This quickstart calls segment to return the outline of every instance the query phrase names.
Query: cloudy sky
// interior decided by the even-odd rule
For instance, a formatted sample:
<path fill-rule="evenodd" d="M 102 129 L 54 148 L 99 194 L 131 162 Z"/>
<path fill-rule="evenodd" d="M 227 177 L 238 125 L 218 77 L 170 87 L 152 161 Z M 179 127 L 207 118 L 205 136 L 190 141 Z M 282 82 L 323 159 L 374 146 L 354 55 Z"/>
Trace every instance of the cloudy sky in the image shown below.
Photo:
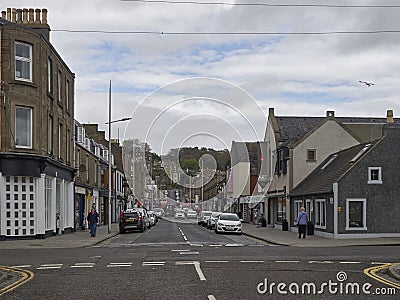
<path fill-rule="evenodd" d="M 323 116 L 327 110 L 334 110 L 337 116 L 364 116 L 385 117 L 387 109 L 393 109 L 396 117 L 400 114 L 399 104 L 400 68 L 400 7 L 367 7 L 375 5 L 397 5 L 398 1 L 335 0 L 330 1 L 288 0 L 283 1 L 253 0 L 241 1 L 221 0 L 224 4 L 183 4 L 150 1 L 83 0 L 2 0 L 2 11 L 9 7 L 47 8 L 52 43 L 76 76 L 75 87 L 75 118 L 82 123 L 98 123 L 103 130 L 107 130 L 109 81 L 112 80 L 112 120 L 132 116 L 130 124 L 118 123 L 113 125 L 112 137 L 138 138 L 148 141 L 155 151 L 164 152 L 170 147 L 195 145 L 219 148 L 230 148 L 231 139 L 252 141 L 263 138 L 269 106 L 274 107 L 276 115 Z M 326 4 L 360 7 L 306 6 L 321 3 Z M 359 80 L 375 83 L 371 87 L 361 84 Z M 289 4 L 283 7 L 264 4 Z M 265 5 L 236 5 L 245 3 Z M 204 3 L 216 1 L 197 0 Z"/>

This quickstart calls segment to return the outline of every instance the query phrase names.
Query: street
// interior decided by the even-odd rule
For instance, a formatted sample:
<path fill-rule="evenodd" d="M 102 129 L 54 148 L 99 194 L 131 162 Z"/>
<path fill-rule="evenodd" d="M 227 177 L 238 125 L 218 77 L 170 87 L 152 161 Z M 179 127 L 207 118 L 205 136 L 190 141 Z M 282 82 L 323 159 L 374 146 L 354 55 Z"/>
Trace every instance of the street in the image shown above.
<path fill-rule="evenodd" d="M 34 273 L 33 279 L 3 296 L 6 299 L 76 299 L 88 297 L 102 299 L 297 299 L 316 299 L 322 296 L 328 299 L 364 299 L 367 293 L 376 294 L 370 299 L 399 299 L 396 295 L 377 296 L 378 292 L 388 293 L 400 292 L 365 275 L 363 270 L 385 263 L 398 262 L 399 246 L 367 246 L 316 248 L 300 248 L 274 245 L 253 239 L 243 235 L 227 235 L 217 234 L 192 222 L 180 222 L 160 220 L 157 225 L 143 233 L 135 232 L 118 235 L 94 247 L 67 249 L 34 249 L 0 250 L 0 265 L 19 267 Z M 301 291 L 302 283 L 312 283 L 316 285 L 315 295 Z M 360 287 L 359 295 L 355 295 L 355 290 L 346 290 L 347 283 Z M 282 289 L 277 290 L 279 283 L 287 285 Z M 296 295 L 296 286 L 300 289 Z"/>

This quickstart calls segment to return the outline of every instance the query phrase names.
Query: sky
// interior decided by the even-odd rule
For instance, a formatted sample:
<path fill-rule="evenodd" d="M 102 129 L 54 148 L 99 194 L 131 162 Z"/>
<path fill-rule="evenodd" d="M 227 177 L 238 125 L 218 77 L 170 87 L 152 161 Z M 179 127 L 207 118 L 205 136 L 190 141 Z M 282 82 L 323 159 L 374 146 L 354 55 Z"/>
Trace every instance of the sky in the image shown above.
<path fill-rule="evenodd" d="M 131 116 L 132 121 L 113 123 L 111 137 L 123 139 L 138 138 L 149 143 L 154 152 L 165 154 L 170 148 L 195 145 L 213 148 L 229 149 L 232 141 L 257 141 L 264 137 L 269 108 L 273 107 L 278 116 L 325 116 L 327 110 L 333 110 L 337 116 L 385 117 L 387 109 L 393 109 L 395 117 L 399 116 L 400 56 L 400 7 L 365 7 L 369 5 L 397 5 L 397 1 L 334 0 L 330 1 L 287 0 L 283 1 L 251 0 L 243 1 L 221 0 L 224 4 L 189 4 L 146 1 L 90 0 L 81 1 L 73 0 L 2 0 L 1 8 L 47 8 L 50 28 L 50 41 L 75 75 L 75 118 L 81 123 L 98 123 L 100 129 L 107 131 L 109 88 L 110 80 L 112 88 L 112 121 Z M 306 6 L 320 3 L 355 7 Z M 284 6 L 237 5 L 244 4 L 289 4 Z M 358 81 L 373 82 L 370 87 Z M 216 1 L 197 0 L 204 3 Z"/>

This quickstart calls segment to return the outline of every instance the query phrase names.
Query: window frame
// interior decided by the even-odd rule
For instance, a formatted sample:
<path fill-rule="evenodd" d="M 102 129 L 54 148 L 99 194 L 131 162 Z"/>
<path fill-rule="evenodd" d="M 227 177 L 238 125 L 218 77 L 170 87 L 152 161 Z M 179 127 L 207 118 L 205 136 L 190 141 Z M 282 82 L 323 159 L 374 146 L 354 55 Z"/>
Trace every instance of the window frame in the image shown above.
<path fill-rule="evenodd" d="M 324 229 L 326 229 L 326 199 L 315 199 L 315 210 L 314 208 L 315 216 L 315 228 Z M 319 203 L 323 204 L 323 208 L 321 211 Z M 323 219 L 324 223 L 323 224 L 325 225 L 321 225 L 321 219 Z"/>
<path fill-rule="evenodd" d="M 347 198 L 346 201 L 346 225 L 345 230 L 350 231 L 355 231 L 353 230 L 359 231 L 363 231 L 367 230 L 367 213 L 366 198 Z M 349 223 L 350 219 L 350 209 L 349 211 L 350 202 L 362 202 L 363 214 L 362 219 L 363 217 L 363 227 L 350 227 Z"/>
<path fill-rule="evenodd" d="M 382 184 L 382 168 L 380 167 L 368 167 L 368 184 Z M 372 179 L 372 172 L 374 171 L 378 171 L 378 179 Z"/>
<path fill-rule="evenodd" d="M 50 57 L 48 57 L 47 66 L 47 75 L 48 93 L 52 94 L 53 90 L 53 63 Z"/>
<path fill-rule="evenodd" d="M 307 149 L 306 152 L 306 162 L 315 162 L 317 161 L 316 156 L 316 149 Z M 313 157 L 310 157 L 309 153 L 310 155 L 312 152 L 313 156 L 312 154 Z"/>
<path fill-rule="evenodd" d="M 32 58 L 33 48 L 32 44 L 27 43 L 18 41 L 15 41 L 14 48 L 15 53 L 14 54 L 14 76 L 15 80 L 23 81 L 28 82 L 33 82 L 33 76 L 32 72 L 33 68 Z M 23 77 L 17 76 L 17 61 L 23 62 L 29 64 L 29 78 L 25 78 Z M 21 45 L 26 46 L 29 48 L 29 58 L 18 56 L 17 55 L 17 45 Z"/>
<path fill-rule="evenodd" d="M 303 204 L 303 201 L 301 200 L 294 200 L 294 222 L 298 221 L 297 220 L 298 215 Z"/>
<path fill-rule="evenodd" d="M 15 106 L 15 125 L 14 123 L 15 136 L 14 143 L 16 148 L 31 149 L 33 148 L 33 108 L 24 106 Z M 17 144 L 17 110 L 19 109 L 28 110 L 29 112 L 29 119 L 27 123 L 30 123 L 28 124 L 27 124 L 29 128 L 28 127 L 29 132 L 28 137 L 28 145 L 21 145 Z"/>

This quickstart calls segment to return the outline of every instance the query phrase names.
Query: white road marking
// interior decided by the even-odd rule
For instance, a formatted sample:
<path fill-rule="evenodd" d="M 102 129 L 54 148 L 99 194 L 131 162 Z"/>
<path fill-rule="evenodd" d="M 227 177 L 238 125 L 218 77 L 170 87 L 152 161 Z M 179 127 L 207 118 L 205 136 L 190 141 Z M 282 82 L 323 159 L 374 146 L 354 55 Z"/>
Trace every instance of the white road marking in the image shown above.
<path fill-rule="evenodd" d="M 192 255 L 197 255 L 200 253 L 196 251 L 192 251 L 190 252 L 179 252 L 180 255 L 191 255 L 194 254 Z"/>
<path fill-rule="evenodd" d="M 253 260 L 255 261 L 239 261 L 242 263 L 264 263 L 264 261 L 259 261 Z"/>
<path fill-rule="evenodd" d="M 208 300 L 216 300 L 216 298 L 212 295 L 208 295 Z"/>
<path fill-rule="evenodd" d="M 222 261 L 204 261 L 207 263 L 228 263 L 228 261 L 224 261 L 220 260 Z"/>
<path fill-rule="evenodd" d="M 224 246 L 229 247 L 240 247 L 245 245 L 242 244 L 227 244 Z"/>
<path fill-rule="evenodd" d="M 286 261 L 274 261 L 277 263 L 298 263 L 301 261 L 294 260 L 290 261 L 290 260 Z"/>
<path fill-rule="evenodd" d="M 309 261 L 310 264 L 313 263 L 328 264 L 332 264 L 335 262 L 329 261 Z"/>
<path fill-rule="evenodd" d="M 188 262 L 183 261 L 181 262 L 176 262 L 176 265 L 194 265 L 197 273 L 201 281 L 205 281 L 206 279 L 200 267 L 200 262 L 196 261 L 186 261 Z"/>
<path fill-rule="evenodd" d="M 220 247 L 223 245 L 221 244 L 212 244 L 208 246 L 212 247 Z"/>
<path fill-rule="evenodd" d="M 203 244 L 199 244 L 189 243 L 191 247 L 192 246 L 199 247 L 203 247 L 204 245 Z"/>
<path fill-rule="evenodd" d="M 361 262 L 346 261 L 343 261 L 338 263 L 342 264 L 360 264 Z"/>
<path fill-rule="evenodd" d="M 72 268 L 91 268 L 95 266 L 95 263 L 77 263 L 74 265 L 70 267 Z"/>
<path fill-rule="evenodd" d="M 28 268 L 32 266 L 30 265 L 21 265 L 17 266 L 12 266 L 12 268 Z"/>
<path fill-rule="evenodd" d="M 142 266 L 161 266 L 165 265 L 165 262 L 144 262 L 143 261 Z"/>
<path fill-rule="evenodd" d="M 186 242 L 187 240 L 187 238 L 184 234 L 183 237 Z"/>
<path fill-rule="evenodd" d="M 186 249 L 178 250 L 174 249 L 170 251 L 175 252 L 179 252 L 192 251 L 190 249 Z"/>
<path fill-rule="evenodd" d="M 380 265 L 389 264 L 387 262 L 371 262 L 372 265 Z"/>
<path fill-rule="evenodd" d="M 132 265 L 132 263 L 110 263 L 110 264 L 106 266 L 108 267 L 131 267 Z"/>
<path fill-rule="evenodd" d="M 35 269 L 41 270 L 50 269 L 59 269 L 64 265 L 62 264 L 44 264 L 39 267 Z"/>

